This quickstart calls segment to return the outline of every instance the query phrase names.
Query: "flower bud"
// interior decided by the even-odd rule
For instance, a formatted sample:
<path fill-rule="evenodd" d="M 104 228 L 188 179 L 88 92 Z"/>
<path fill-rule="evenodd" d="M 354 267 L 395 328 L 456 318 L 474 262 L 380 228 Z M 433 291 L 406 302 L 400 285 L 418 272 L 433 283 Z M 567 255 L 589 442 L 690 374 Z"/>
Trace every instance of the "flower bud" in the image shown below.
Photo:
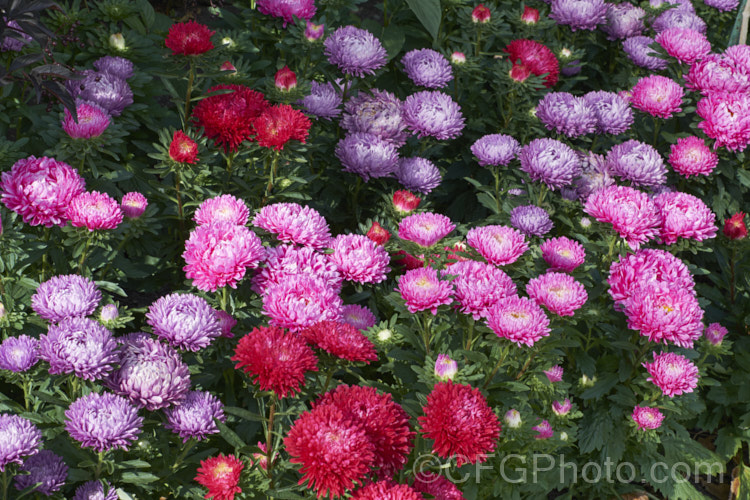
<path fill-rule="evenodd" d="M 721 344 L 724 337 L 729 331 L 724 327 L 718 323 L 711 323 L 705 328 L 704 332 L 704 336 L 711 344 L 716 346 Z"/>
<path fill-rule="evenodd" d="M 448 356 L 443 354 L 439 354 L 436 361 L 434 371 L 437 378 L 443 381 L 453 380 L 458 370 L 457 363 Z"/>
<path fill-rule="evenodd" d="M 234 48 L 236 45 L 236 43 L 232 38 L 228 37 L 223 37 L 220 43 L 228 48 Z"/>
<path fill-rule="evenodd" d="M 544 370 L 544 373 L 547 377 L 549 381 L 553 383 L 558 382 L 562 380 L 564 370 L 561 366 L 557 365 L 547 370 Z"/>
<path fill-rule="evenodd" d="M 525 23 L 530 25 L 535 24 L 539 21 L 540 14 L 538 9 L 533 8 L 525 6 L 523 14 L 521 16 L 521 20 Z"/>
<path fill-rule="evenodd" d="M 560 435 L 560 439 L 563 441 L 567 441 L 569 437 L 567 433 L 568 432 L 562 432 Z"/>
<path fill-rule="evenodd" d="M 1 319 L 6 316 L 6 310 L 3 303 L 1 301 L 0 304 L 0 319 Z"/>
<path fill-rule="evenodd" d="M 100 318 L 102 322 L 109 322 L 114 320 L 119 317 L 119 313 L 117 308 L 115 304 L 106 304 L 102 309 L 100 313 Z"/>
<path fill-rule="evenodd" d="M 222 310 L 215 310 L 219 323 L 221 330 L 221 337 L 228 338 L 233 338 L 232 328 L 238 323 L 231 315 L 226 312 Z"/>
<path fill-rule="evenodd" d="M 297 79 L 296 74 L 292 71 L 285 65 L 282 69 L 278 70 L 276 74 L 274 79 L 276 88 L 283 92 L 288 92 L 296 88 L 297 84 Z"/>
<path fill-rule="evenodd" d="M 371 227 L 368 231 L 366 235 L 367 237 L 378 245 L 383 245 L 390 239 L 391 235 L 388 231 L 381 226 L 378 222 L 374 221 Z"/>
<path fill-rule="evenodd" d="M 559 416 L 564 416 L 568 414 L 572 408 L 572 404 L 570 400 L 566 398 L 563 402 L 557 401 L 553 402 L 552 409 L 555 414 Z"/>
<path fill-rule="evenodd" d="M 306 26 L 304 34 L 305 38 L 310 42 L 313 42 L 320 39 L 324 33 L 324 24 L 314 24 L 308 20 Z"/>
<path fill-rule="evenodd" d="M 466 63 L 466 57 L 464 53 L 462 52 L 456 51 L 452 53 L 451 57 L 451 61 L 453 64 L 460 65 Z"/>
<path fill-rule="evenodd" d="M 377 334 L 377 337 L 378 341 L 382 343 L 386 343 L 390 341 L 392 339 L 393 335 L 392 331 L 389 329 L 382 329 L 384 330 L 380 330 Z"/>
<path fill-rule="evenodd" d="M 471 16 L 474 23 L 480 23 L 484 24 L 489 22 L 491 17 L 490 9 L 482 4 L 480 4 L 473 9 Z"/>
<path fill-rule="evenodd" d="M 581 227 L 585 228 L 589 228 L 591 225 L 591 221 L 590 219 L 586 217 L 582 217 L 580 220 L 580 223 Z"/>
<path fill-rule="evenodd" d="M 265 471 L 268 465 L 268 452 L 266 444 L 258 441 L 257 445 L 263 453 L 252 453 L 252 459 L 257 462 L 258 466 Z"/>
<path fill-rule="evenodd" d="M 120 207 L 124 215 L 129 218 L 138 218 L 143 214 L 148 204 L 147 200 L 144 195 L 138 192 L 131 192 L 124 195 Z"/>
<path fill-rule="evenodd" d="M 221 72 L 222 71 L 228 71 L 235 72 L 237 71 L 235 66 L 229 61 L 225 61 L 220 67 Z"/>
<path fill-rule="evenodd" d="M 521 426 L 522 422 L 521 415 L 519 411 L 515 409 L 511 409 L 504 415 L 504 422 L 508 428 L 517 428 Z"/>
<path fill-rule="evenodd" d="M 124 37 L 121 33 L 114 33 L 109 38 L 109 43 L 111 48 L 118 51 L 123 52 L 127 50 L 127 48 Z"/>
<path fill-rule="evenodd" d="M 525 81 L 531 75 L 531 71 L 525 65 L 521 64 L 514 64 L 511 69 L 509 73 L 510 77 L 515 81 L 520 83 Z"/>
<path fill-rule="evenodd" d="M 394 193 L 393 198 L 393 202 L 394 206 L 399 213 L 403 215 L 413 212 L 418 206 L 421 201 L 420 198 L 408 191 L 404 190 L 399 190 Z"/>
<path fill-rule="evenodd" d="M 729 238 L 735 240 L 744 239 L 748 234 L 746 225 L 744 221 L 745 213 L 741 212 L 736 212 L 733 216 L 726 220 L 723 230 L 723 233 Z"/>

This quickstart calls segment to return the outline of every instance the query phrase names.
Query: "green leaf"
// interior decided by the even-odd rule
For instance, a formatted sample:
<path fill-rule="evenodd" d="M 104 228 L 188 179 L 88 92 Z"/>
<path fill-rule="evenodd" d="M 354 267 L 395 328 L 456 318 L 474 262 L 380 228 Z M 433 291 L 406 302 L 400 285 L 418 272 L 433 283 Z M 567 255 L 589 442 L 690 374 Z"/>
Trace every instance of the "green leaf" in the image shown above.
<path fill-rule="evenodd" d="M 253 413 L 247 410 L 242 408 L 229 406 L 224 406 L 224 412 L 240 417 L 241 419 L 253 421 L 262 421 L 266 419 L 259 415 Z"/>
<path fill-rule="evenodd" d="M 407 3 L 418 19 L 430 34 L 435 41 L 437 37 L 441 21 L 441 6 L 439 0 L 407 0 Z"/>
<path fill-rule="evenodd" d="M 122 475 L 120 480 L 125 483 L 138 484 L 150 483 L 159 480 L 159 477 L 153 474 L 146 472 L 124 472 Z"/>
<path fill-rule="evenodd" d="M 396 57 L 403 47 L 405 40 L 405 34 L 403 29 L 395 24 L 391 24 L 383 29 L 381 37 L 381 41 L 388 54 L 388 59 L 390 60 Z"/>
<path fill-rule="evenodd" d="M 594 386 L 584 391 L 581 395 L 581 399 L 588 399 L 597 398 L 603 395 L 616 385 L 619 380 L 617 374 L 610 373 L 605 376 L 596 382 Z"/>
<path fill-rule="evenodd" d="M 220 431 L 221 436 L 231 445 L 238 449 L 243 448 L 248 446 L 236 433 L 223 423 L 217 420 L 216 419 L 216 423 Z"/>

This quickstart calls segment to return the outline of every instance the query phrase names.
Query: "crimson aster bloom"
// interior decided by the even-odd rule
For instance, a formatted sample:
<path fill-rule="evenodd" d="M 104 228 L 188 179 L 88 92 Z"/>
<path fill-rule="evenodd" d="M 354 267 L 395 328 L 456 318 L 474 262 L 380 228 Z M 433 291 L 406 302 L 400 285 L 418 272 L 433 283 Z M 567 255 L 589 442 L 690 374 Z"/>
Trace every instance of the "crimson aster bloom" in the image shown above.
<path fill-rule="evenodd" d="M 550 49 L 540 43 L 533 40 L 525 39 L 518 39 L 511 42 L 504 50 L 509 56 L 510 61 L 513 62 L 513 68 L 521 68 L 529 74 L 533 74 L 537 76 L 544 76 L 544 85 L 549 88 L 553 87 L 557 83 L 560 70 L 558 59 Z"/>
<path fill-rule="evenodd" d="M 172 160 L 179 163 L 195 164 L 198 159 L 197 155 L 198 151 L 198 144 L 188 136 L 182 130 L 176 130 L 173 135 L 173 138 L 169 148 L 169 155 Z"/>
<path fill-rule="evenodd" d="M 389 480 L 381 480 L 374 483 L 371 483 L 353 492 L 350 500 L 420 500 L 425 498 L 407 484 L 397 484 L 393 483 Z"/>
<path fill-rule="evenodd" d="M 278 104 L 265 109 L 258 117 L 253 120 L 253 126 L 256 135 L 255 139 L 260 146 L 281 151 L 290 140 L 297 140 L 305 144 L 311 124 L 310 120 L 301 112 L 285 104 Z"/>
<path fill-rule="evenodd" d="M 171 26 L 167 37 L 165 41 L 165 45 L 172 50 L 173 55 L 184 55 L 189 56 L 202 54 L 214 48 L 211 38 L 215 33 L 206 26 L 194 21 L 189 21 L 182 23 L 176 23 Z"/>
<path fill-rule="evenodd" d="M 218 456 L 209 458 L 201 461 L 201 465 L 197 470 L 195 481 L 208 489 L 205 498 L 215 500 L 234 500 L 235 494 L 241 493 L 242 489 L 238 485 L 244 465 L 243 461 L 233 456 L 226 456 L 220 453 Z"/>
<path fill-rule="evenodd" d="M 724 235 L 733 240 L 739 240 L 747 237 L 748 232 L 744 221 L 745 213 L 741 212 L 737 212 L 726 220 L 723 229 Z"/>
<path fill-rule="evenodd" d="M 307 342 L 322 350 L 339 358 L 355 362 L 363 362 L 368 363 L 378 359 L 375 347 L 368 337 L 361 333 L 356 327 L 344 322 L 328 320 L 324 320 L 301 330 L 300 335 Z"/>
<path fill-rule="evenodd" d="M 458 487 L 442 475 L 432 472 L 421 472 L 414 475 L 413 487 L 415 491 L 428 494 L 433 496 L 435 500 L 466 500 L 463 494 Z"/>

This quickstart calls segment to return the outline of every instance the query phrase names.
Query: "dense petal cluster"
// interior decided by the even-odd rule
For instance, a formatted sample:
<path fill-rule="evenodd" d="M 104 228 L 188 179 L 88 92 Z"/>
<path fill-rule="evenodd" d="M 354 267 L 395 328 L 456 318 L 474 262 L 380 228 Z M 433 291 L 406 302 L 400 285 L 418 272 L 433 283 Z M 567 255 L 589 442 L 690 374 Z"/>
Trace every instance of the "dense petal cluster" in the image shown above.
<path fill-rule="evenodd" d="M 459 105 L 447 94 L 437 91 L 421 91 L 407 97 L 403 105 L 402 111 L 404 120 L 408 127 L 420 137 L 430 136 L 440 140 L 453 139 L 460 135 L 465 125 L 465 121 Z"/>
<path fill-rule="evenodd" d="M 351 497 L 352 500 L 420 500 L 424 497 L 407 484 L 395 484 L 388 480 L 379 480 L 381 481 L 369 484 L 354 492 Z"/>
<path fill-rule="evenodd" d="M 668 65 L 668 61 L 662 58 L 656 57 L 656 53 L 648 46 L 656 42 L 654 39 L 648 36 L 637 35 L 626 38 L 622 43 L 623 50 L 631 61 L 638 66 L 651 70 L 660 70 L 665 69 Z"/>
<path fill-rule="evenodd" d="M 708 137 L 716 140 L 713 148 L 724 147 L 731 151 L 743 151 L 750 142 L 750 95 L 743 93 L 718 92 L 702 98 L 698 101 L 696 113 L 704 120 L 698 125 Z"/>
<path fill-rule="evenodd" d="M 120 116 L 124 109 L 133 103 L 133 93 L 126 80 L 107 72 L 99 72 L 91 70 L 83 71 L 83 80 L 70 80 L 68 84 L 72 97 L 98 105 L 112 116 Z"/>
<path fill-rule="evenodd" d="M 401 61 L 404 66 L 404 70 L 409 78 L 417 85 L 433 89 L 445 87 L 453 78 L 451 63 L 440 53 L 431 49 L 415 49 L 408 52 L 404 55 Z"/>
<path fill-rule="evenodd" d="M 522 344 L 531 347 L 542 338 L 549 335 L 550 331 L 549 324 L 549 319 L 538 304 L 527 297 L 509 296 L 497 301 L 494 306 L 490 308 L 487 317 L 487 323 L 494 333 L 515 343 L 520 347 Z"/>
<path fill-rule="evenodd" d="M 339 235 L 331 241 L 330 248 L 334 251 L 330 256 L 331 261 L 338 267 L 339 271 L 345 280 L 360 283 L 379 283 L 385 280 L 390 269 L 388 265 L 390 261 L 388 252 L 381 246 L 377 244 L 364 235 L 352 234 Z"/>
<path fill-rule="evenodd" d="M 98 306 L 102 296 L 100 291 L 94 282 L 90 279 L 79 275 L 72 274 L 55 276 L 40 284 L 35 293 L 31 298 L 32 309 L 41 317 L 51 323 L 56 323 L 66 318 L 88 316 L 92 314 Z"/>
<path fill-rule="evenodd" d="M 688 89 L 699 91 L 705 96 L 715 92 L 748 92 L 750 88 L 750 75 L 748 69 L 725 54 L 708 54 L 700 60 L 691 65 L 689 72 L 685 77 Z"/>
<path fill-rule="evenodd" d="M 717 154 L 710 150 L 703 139 L 693 136 L 683 138 L 679 138 L 676 143 L 671 146 L 670 153 L 668 160 L 673 169 L 680 174 L 688 178 L 692 175 L 702 175 L 707 176 L 711 174 L 718 164 L 719 159 Z"/>
<path fill-rule="evenodd" d="M 268 285 L 280 283 L 292 276 L 303 274 L 321 280 L 335 290 L 340 290 L 343 278 L 338 268 L 327 255 L 317 251 L 310 247 L 298 247 L 290 245 L 283 245 L 276 247 L 271 247 L 266 250 L 266 258 L 263 263 L 263 267 L 259 269 L 253 278 L 253 289 L 262 295 Z"/>
<path fill-rule="evenodd" d="M 533 140 L 521 149 L 519 156 L 522 170 L 527 173 L 532 180 L 544 182 L 550 190 L 555 190 L 572 183 L 573 179 L 580 173 L 582 167 L 580 159 L 572 148 L 558 140 L 547 138 L 541 138 Z"/>
<path fill-rule="evenodd" d="M 584 286 L 568 274 L 551 271 L 530 280 L 526 287 L 526 292 L 537 304 L 545 306 L 551 312 L 560 316 L 573 316 L 575 312 L 586 303 L 588 296 Z"/>
<path fill-rule="evenodd" d="M 597 129 L 598 120 L 594 110 L 584 98 L 574 96 L 567 92 L 551 92 L 544 96 L 537 105 L 536 112 L 537 117 L 547 129 L 571 138 L 592 133 Z"/>
<path fill-rule="evenodd" d="M 106 493 L 101 481 L 97 480 L 94 480 L 84 483 L 76 489 L 73 500 L 118 500 L 119 496 L 115 487 L 112 487 L 106 480 L 107 488 Z"/>
<path fill-rule="evenodd" d="M 167 341 L 173 348 L 192 351 L 197 351 L 211 344 L 213 340 L 221 335 L 221 327 L 213 309 L 206 300 L 195 295 L 174 293 L 161 297 L 151 305 L 146 316 L 148 324 L 153 328 L 153 333 L 158 337 Z"/>
<path fill-rule="evenodd" d="M 604 156 L 590 152 L 586 155 L 579 153 L 582 167 L 581 172 L 574 182 L 572 186 L 561 189 L 561 193 L 565 196 L 565 192 L 574 188 L 575 192 L 571 194 L 571 198 L 577 197 L 584 203 L 590 194 L 600 189 L 613 185 L 615 181 L 613 174 Z"/>
<path fill-rule="evenodd" d="M 220 454 L 217 456 L 202 460 L 195 479 L 200 484 L 208 489 L 208 493 L 204 496 L 213 500 L 234 500 L 235 495 L 242 492 L 239 482 L 244 465 L 243 461 L 237 457 Z"/>
<path fill-rule="evenodd" d="M 326 221 L 319 212 L 307 206 L 302 206 L 295 203 L 278 203 L 264 206 L 256 215 L 252 221 L 253 225 L 276 235 L 279 241 L 313 247 L 317 249 L 324 248 L 330 243 L 330 230 Z"/>
<path fill-rule="evenodd" d="M 636 288 L 630 297 L 625 311 L 628 321 L 628 327 L 638 331 L 652 342 L 671 342 L 678 346 L 691 348 L 694 341 L 700 337 L 703 331 L 703 311 L 691 289 L 676 287 L 670 283 L 662 282 L 642 285 Z"/>
<path fill-rule="evenodd" d="M 279 104 L 266 108 L 252 123 L 256 135 L 255 139 L 260 146 L 281 151 L 290 140 L 295 140 L 305 143 L 311 125 L 310 121 L 301 111 L 297 110 L 286 104 Z"/>
<path fill-rule="evenodd" d="M 719 323 L 711 323 L 707 325 L 703 333 L 704 337 L 713 345 L 720 345 L 723 339 L 728 333 L 728 329 Z"/>
<path fill-rule="evenodd" d="M 711 51 L 711 45 L 705 35 L 692 29 L 688 28 L 673 27 L 656 34 L 655 41 L 664 48 L 667 53 L 681 63 L 691 65 L 708 55 Z"/>
<path fill-rule="evenodd" d="M 18 373 L 26 371 L 37 363 L 39 359 L 39 343 L 38 339 L 23 334 L 16 337 L 9 337 L 0 343 L 0 370 L 7 370 Z"/>
<path fill-rule="evenodd" d="M 432 472 L 420 472 L 415 475 L 413 485 L 414 490 L 421 493 L 425 493 L 433 496 L 435 500 L 466 500 L 463 494 L 458 487 L 442 475 Z"/>
<path fill-rule="evenodd" d="M 99 136 L 106 130 L 110 123 L 110 118 L 109 113 L 99 106 L 95 104 L 79 100 L 76 103 L 77 122 L 67 108 L 64 110 L 65 116 L 62 122 L 62 128 L 72 139 L 91 139 Z"/>
<path fill-rule="evenodd" d="M 5 468 L 11 463 L 22 464 L 24 457 L 31 456 L 38 453 L 42 440 L 42 435 L 40 430 L 29 420 L 20 416 L 5 413 L 0 415 L 0 472 L 5 472 Z"/>
<path fill-rule="evenodd" d="M 731 11 L 735 9 L 739 6 L 739 0 L 704 0 L 705 5 L 712 7 L 716 9 L 721 12 L 727 12 Z"/>
<path fill-rule="evenodd" d="M 490 134 L 484 136 L 479 139 L 471 146 L 471 150 L 481 166 L 487 167 L 492 166 L 506 166 L 515 158 L 521 149 L 518 141 L 511 136 L 503 134 Z"/>
<path fill-rule="evenodd" d="M 171 160 L 180 163 L 195 164 L 198 160 L 198 146 L 196 142 L 181 130 L 175 130 L 172 140 L 170 144 L 168 153 Z"/>
<path fill-rule="evenodd" d="M 509 226 L 495 225 L 471 228 L 467 233 L 466 240 L 467 244 L 478 251 L 485 260 L 491 264 L 499 266 L 510 264 L 514 262 L 528 249 L 528 245 L 524 236 L 521 232 Z"/>
<path fill-rule="evenodd" d="M 585 261 L 585 250 L 581 244 L 564 236 L 552 238 L 545 241 L 539 246 L 542 253 L 542 257 L 549 266 L 549 271 L 556 271 L 571 272 Z"/>
<path fill-rule="evenodd" d="M 669 118 L 675 113 L 681 111 L 681 107 L 684 91 L 681 85 L 674 81 L 666 77 L 659 75 L 650 75 L 640 79 L 632 89 L 632 94 L 630 101 L 633 107 L 656 117 Z"/>
<path fill-rule="evenodd" d="M 72 317 L 61 320 L 58 324 L 50 326 L 47 333 L 39 337 L 39 357 L 50 364 L 49 373 L 54 374 L 62 374 L 73 373 L 78 377 L 88 380 L 99 380 L 112 370 L 118 359 L 117 344 L 111 332 L 99 323 L 88 318 Z"/>
<path fill-rule="evenodd" d="M 343 171 L 360 175 L 365 182 L 372 178 L 377 178 L 389 176 L 395 172 L 398 167 L 398 155 L 397 148 L 393 143 L 383 139 L 373 133 L 357 132 L 348 135 L 337 143 L 335 154 L 344 166 Z"/>
<path fill-rule="evenodd" d="M 19 468 L 19 472 L 23 473 L 15 476 L 14 481 L 16 489 L 21 490 L 40 484 L 29 491 L 36 492 L 46 496 L 50 496 L 55 492 L 60 490 L 67 480 L 68 472 L 68 467 L 60 456 L 49 450 L 40 450 L 39 452 L 24 460 L 23 464 Z"/>
<path fill-rule="evenodd" d="M 406 216 L 399 224 L 399 228 L 398 235 L 401 239 L 413 242 L 425 248 L 429 248 L 436 244 L 451 232 L 456 227 L 447 216 L 440 214 L 429 212 L 425 212 Z"/>
<path fill-rule="evenodd" d="M 453 300 L 453 287 L 450 281 L 439 279 L 437 270 L 428 267 L 407 270 L 398 280 L 398 286 L 395 290 L 400 293 L 409 312 L 413 313 L 429 309 L 433 315 L 437 314 L 438 307 L 442 305 L 451 304 Z"/>
<path fill-rule="evenodd" d="M 123 397 L 109 393 L 101 393 L 92 392 L 75 400 L 65 412 L 65 428 L 72 438 L 80 443 L 82 447 L 89 447 L 98 452 L 103 452 L 119 448 L 125 450 L 136 440 L 142 429 L 143 418 L 138 416 L 138 409 Z"/>
<path fill-rule="evenodd" d="M 560 70 L 558 59 L 549 48 L 536 41 L 527 39 L 518 39 L 509 43 L 504 50 L 508 53 L 510 61 L 513 63 L 515 69 L 519 68 L 537 76 L 544 76 L 544 85 L 549 88 L 554 86 L 557 83 Z"/>
<path fill-rule="evenodd" d="M 442 272 L 443 276 L 452 275 L 456 277 L 452 282 L 455 289 L 455 296 L 460 311 L 465 314 L 470 314 L 476 320 L 487 316 L 488 310 L 501 299 L 516 294 L 516 286 L 507 274 L 493 265 L 477 261 L 465 260 L 453 264 Z"/>
<path fill-rule="evenodd" d="M 596 121 L 596 132 L 603 133 L 618 135 L 628 130 L 634 122 L 634 118 L 632 110 L 628 101 L 616 93 L 603 91 L 593 91 L 584 95 L 583 99 L 593 110 Z"/>
<path fill-rule="evenodd" d="M 285 27 L 287 23 L 293 23 L 295 17 L 300 19 L 309 20 L 316 14 L 316 8 L 314 0 L 257 0 L 257 10 L 263 14 L 283 19 Z"/>
<path fill-rule="evenodd" d="M 360 77 L 373 73 L 387 63 L 387 53 L 378 39 L 367 30 L 348 25 L 340 27 L 324 40 L 325 53 L 329 62 L 337 66 L 343 73 Z"/>
<path fill-rule="evenodd" d="M 658 408 L 645 407 L 635 406 L 632 414 L 632 418 L 640 430 L 652 430 L 660 427 L 664 418 L 664 416 Z"/>
<path fill-rule="evenodd" d="M 541 237 L 547 233 L 552 229 L 553 225 L 548 213 L 542 208 L 534 205 L 522 205 L 511 210 L 510 217 L 511 225 L 527 236 L 537 236 Z"/>
<path fill-rule="evenodd" d="M 612 174 L 629 181 L 636 186 L 652 186 L 663 185 L 666 181 L 666 168 L 659 152 L 651 145 L 632 139 L 612 147 L 606 156 L 607 167 Z"/>
<path fill-rule="evenodd" d="M 606 21 L 606 17 L 608 4 L 601 0 L 552 0 L 549 17 L 559 23 L 557 24 L 570 26 L 571 31 L 581 30 L 594 30 L 598 25 L 602 24 Z"/>
<path fill-rule="evenodd" d="M 624 2 L 619 4 L 607 4 L 606 21 L 601 27 L 602 31 L 606 32 L 609 40 L 615 40 L 640 35 L 645 28 L 644 20 L 646 16 L 646 12 L 641 8 L 628 2 Z"/>
<path fill-rule="evenodd" d="M 218 222 L 229 222 L 233 224 L 242 226 L 246 225 L 249 215 L 248 209 L 244 201 L 230 194 L 227 194 L 204 200 L 195 212 L 193 219 L 198 225 L 206 225 Z"/>
<path fill-rule="evenodd" d="M 394 173 L 397 180 L 406 189 L 424 194 L 428 194 L 435 188 L 440 185 L 442 178 L 439 170 L 434 163 L 425 158 L 419 157 L 412 157 L 408 158 L 401 158 L 398 162 L 397 167 Z"/>
<path fill-rule="evenodd" d="M 262 298 L 262 311 L 269 319 L 269 324 L 296 331 L 324 320 L 339 320 L 341 316 L 343 303 L 336 290 L 326 283 L 314 277 L 302 275 L 292 276 L 280 283 L 268 285 Z"/>
<path fill-rule="evenodd" d="M 125 217 L 132 218 L 138 218 L 144 213 L 148 205 L 148 201 L 144 195 L 139 192 L 131 192 L 124 194 L 120 206 L 120 207 Z"/>
<path fill-rule="evenodd" d="M 658 355 L 653 352 L 653 362 L 641 364 L 647 369 L 650 376 L 647 380 L 653 383 L 662 390 L 663 394 L 671 398 L 674 396 L 692 392 L 697 386 L 699 370 L 696 365 L 682 355 L 674 353 L 662 353 Z"/>
<path fill-rule="evenodd" d="M 333 118 L 337 117 L 341 112 L 340 107 L 343 99 L 341 93 L 336 90 L 331 82 L 322 83 L 314 81 L 311 84 L 311 93 L 296 103 L 308 113 L 317 118 L 322 118 L 330 121 Z"/>
<path fill-rule="evenodd" d="M 127 80 L 135 75 L 134 66 L 132 62 L 125 58 L 117 56 L 103 56 L 93 62 L 93 66 L 98 72 L 107 73 L 121 79 Z"/>
<path fill-rule="evenodd" d="M 634 249 L 638 249 L 640 245 L 657 235 L 660 218 L 656 206 L 647 194 L 630 187 L 613 185 L 596 191 L 589 196 L 584 206 L 584 211 L 601 222 L 612 224 L 614 230 Z"/>
<path fill-rule="evenodd" d="M 675 243 L 679 237 L 701 241 L 715 237 L 718 229 L 715 223 L 715 215 L 701 199 L 687 193 L 679 192 L 664 192 L 654 197 L 653 201 L 659 212 L 661 219 L 661 224 L 659 230 L 659 237 L 662 242 L 668 245 Z"/>
<path fill-rule="evenodd" d="M 374 344 L 354 326 L 344 322 L 338 321 L 324 320 L 301 330 L 300 335 L 310 344 L 339 358 L 355 362 L 363 362 L 367 363 L 378 359 Z"/>
<path fill-rule="evenodd" d="M 191 437 L 201 441 L 211 435 L 220 432 L 214 420 L 215 419 L 223 423 L 226 419 L 221 401 L 210 393 L 197 391 L 190 391 L 180 405 L 164 411 L 167 422 L 164 426 L 180 436 L 186 443 Z"/>
<path fill-rule="evenodd" d="M 351 325 L 358 329 L 360 331 L 366 330 L 375 325 L 377 321 L 377 319 L 370 309 L 364 306 L 352 304 L 342 306 L 342 316 L 341 321 Z"/>
<path fill-rule="evenodd" d="M 686 3 L 681 3 L 681 5 L 690 5 L 690 8 L 678 8 L 668 9 L 654 19 L 652 23 L 652 28 L 657 34 L 665 30 L 672 28 L 686 28 L 691 29 L 703 34 L 707 33 L 707 25 L 705 21 L 693 11 L 692 4 Z"/>
<path fill-rule="evenodd" d="M 170 27 L 168 35 L 165 41 L 165 45 L 172 50 L 173 55 L 184 55 L 189 56 L 202 54 L 214 48 L 211 38 L 215 33 L 206 26 L 191 20 L 190 21 L 174 24 Z"/>
<path fill-rule="evenodd" d="M 91 192 L 83 192 L 71 200 L 66 212 L 66 216 L 74 227 L 86 227 L 89 231 L 114 229 L 123 221 L 123 213 L 118 202 L 106 193 L 101 193 L 97 191 Z"/>
<path fill-rule="evenodd" d="M 392 143 L 397 147 L 403 145 L 409 136 L 402 112 L 403 102 L 392 93 L 377 89 L 370 89 L 369 92 L 359 94 L 348 101 L 345 105 L 345 112 L 340 123 L 341 127 L 352 133 L 359 132 L 373 134 L 388 142 Z"/>

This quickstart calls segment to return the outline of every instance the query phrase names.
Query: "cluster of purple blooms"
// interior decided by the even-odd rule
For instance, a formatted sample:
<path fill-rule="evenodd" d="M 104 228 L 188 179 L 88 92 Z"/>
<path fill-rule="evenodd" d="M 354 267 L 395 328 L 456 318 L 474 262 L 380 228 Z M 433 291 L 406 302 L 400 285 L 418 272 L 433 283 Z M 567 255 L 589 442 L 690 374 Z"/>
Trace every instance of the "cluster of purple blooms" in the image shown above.
<path fill-rule="evenodd" d="M 605 133 L 617 135 L 628 130 L 634 121 L 633 113 L 628 102 L 616 93 L 601 91 L 594 91 L 578 97 L 566 92 L 551 92 L 539 101 L 536 110 L 536 116 L 548 129 L 571 138 L 592 133 Z"/>

